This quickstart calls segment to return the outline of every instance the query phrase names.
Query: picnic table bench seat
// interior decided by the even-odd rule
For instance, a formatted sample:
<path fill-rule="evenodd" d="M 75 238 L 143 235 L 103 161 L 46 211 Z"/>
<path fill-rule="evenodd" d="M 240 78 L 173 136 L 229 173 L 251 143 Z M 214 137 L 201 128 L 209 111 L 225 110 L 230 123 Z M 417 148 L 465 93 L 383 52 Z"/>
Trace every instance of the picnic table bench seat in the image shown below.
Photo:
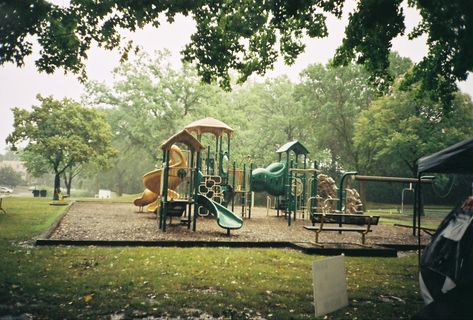
<path fill-rule="evenodd" d="M 339 233 L 346 232 L 357 232 L 361 234 L 362 238 L 362 244 L 365 244 L 366 233 L 367 234 L 372 231 L 371 226 L 379 224 L 379 216 L 373 216 L 354 214 L 330 213 L 313 213 L 311 216 L 312 225 L 303 227 L 306 229 L 315 232 L 315 242 L 318 243 L 318 238 L 320 233 L 326 231 L 338 231 Z"/>

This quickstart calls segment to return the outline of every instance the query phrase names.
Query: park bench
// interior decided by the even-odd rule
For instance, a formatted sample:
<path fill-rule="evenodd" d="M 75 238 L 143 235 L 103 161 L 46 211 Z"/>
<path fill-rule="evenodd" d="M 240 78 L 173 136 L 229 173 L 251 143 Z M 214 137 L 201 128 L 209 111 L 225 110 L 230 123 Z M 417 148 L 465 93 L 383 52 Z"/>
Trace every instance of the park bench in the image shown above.
<path fill-rule="evenodd" d="M 351 214 L 329 213 L 313 213 L 311 216 L 312 226 L 304 226 L 305 229 L 315 232 L 315 242 L 318 243 L 318 237 L 321 232 L 328 231 L 338 231 L 339 233 L 346 232 L 359 232 L 362 236 L 362 244 L 365 245 L 365 236 L 371 231 L 371 226 L 379 224 L 379 216 L 355 215 Z"/>

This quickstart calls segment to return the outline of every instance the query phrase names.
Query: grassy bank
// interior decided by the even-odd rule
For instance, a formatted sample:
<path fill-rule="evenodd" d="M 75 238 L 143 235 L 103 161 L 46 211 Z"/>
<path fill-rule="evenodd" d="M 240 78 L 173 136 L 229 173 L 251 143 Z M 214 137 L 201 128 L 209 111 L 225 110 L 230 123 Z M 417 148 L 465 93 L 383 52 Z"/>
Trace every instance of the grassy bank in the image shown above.
<path fill-rule="evenodd" d="M 239 319 L 260 317 L 270 319 L 313 319 L 311 264 L 313 260 L 322 257 L 310 256 L 294 251 L 277 249 L 135 248 L 61 247 L 34 247 L 28 241 L 47 229 L 65 207 L 50 207 L 47 200 L 27 198 L 10 198 L 4 202 L 9 214 L 0 216 L 0 249 L 2 253 L 0 267 L 0 315 L 15 315 L 30 314 L 36 318 L 110 318 L 113 314 L 118 318 L 137 318 L 171 316 L 191 317 L 205 314 L 210 316 Z M 421 306 L 417 282 L 417 256 L 399 258 L 347 258 L 347 275 L 350 303 L 349 307 L 329 315 L 326 319 L 406 319 Z"/>

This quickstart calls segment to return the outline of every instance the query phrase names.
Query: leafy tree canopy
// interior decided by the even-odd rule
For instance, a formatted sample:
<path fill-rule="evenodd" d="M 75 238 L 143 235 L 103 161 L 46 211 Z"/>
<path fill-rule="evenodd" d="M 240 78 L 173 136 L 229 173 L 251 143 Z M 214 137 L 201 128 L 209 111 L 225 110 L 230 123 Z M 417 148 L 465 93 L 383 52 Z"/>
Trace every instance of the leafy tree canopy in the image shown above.
<path fill-rule="evenodd" d="M 14 131 L 7 137 L 6 142 L 12 146 L 12 150 L 15 150 L 17 145 L 25 140 L 28 144 L 23 151 L 26 155 L 24 159 L 27 167 L 34 168 L 37 173 L 47 164 L 48 171 L 55 173 L 55 198 L 57 198 L 57 192 L 60 187 L 60 177 L 66 170 L 93 160 L 103 164 L 116 152 L 111 146 L 112 134 L 110 128 L 103 115 L 96 110 L 85 108 L 77 103 L 67 99 L 60 101 L 56 100 L 51 97 L 45 98 L 37 96 L 42 105 L 33 107 L 31 112 L 20 108 L 13 108 L 14 118 Z"/>
<path fill-rule="evenodd" d="M 106 1 L 72 0 L 69 6 L 57 6 L 45 0 L 7 0 L 0 3 L 0 64 L 10 61 L 22 66 L 25 57 L 32 53 L 31 35 L 37 39 L 41 48 L 36 65 L 40 71 L 52 72 L 60 67 L 85 77 L 84 64 L 89 49 L 94 42 L 108 49 L 120 48 L 124 59 L 133 47 L 130 43 L 124 43 L 120 30 L 134 31 L 148 24 L 159 27 L 159 17 L 165 15 L 171 23 L 176 14 L 191 15 L 196 23 L 197 29 L 183 53 L 185 60 L 197 62 L 198 73 L 205 82 L 216 80 L 223 86 L 228 88 L 230 84 L 229 70 L 234 69 L 239 72 L 241 82 L 253 73 L 264 74 L 267 69 L 272 68 L 278 56 L 282 56 L 287 63 L 291 64 L 304 49 L 303 37 L 308 36 L 314 38 L 327 36 L 326 16 L 330 13 L 340 18 L 345 0 L 280 0 L 258 1 L 251 0 L 185 1 Z M 455 80 L 466 80 L 468 71 L 473 71 L 473 15 L 473 2 L 469 0 L 407 0 L 408 5 L 417 9 L 421 15 L 422 21 L 409 36 L 413 38 L 426 34 L 429 52 L 417 66 L 406 84 L 420 82 L 422 87 L 434 92 L 447 103 L 451 100 L 451 92 L 456 89 Z M 346 64 L 354 60 L 365 65 L 382 86 L 393 78 L 388 71 L 388 56 L 393 38 L 405 32 L 404 15 L 401 4 L 403 0 L 360 0 L 356 9 L 350 16 L 344 40 L 335 57 L 335 64 Z"/>
<path fill-rule="evenodd" d="M 430 154 L 448 146 L 471 137 L 473 131 L 470 124 L 473 120 L 473 105 L 471 99 L 466 95 L 459 93 L 454 94 L 453 107 L 451 112 L 445 113 L 441 105 L 433 101 L 428 95 L 420 96 L 415 90 L 407 92 L 400 91 L 397 87 L 392 94 L 375 100 L 368 109 L 362 112 L 356 121 L 355 126 L 354 144 L 359 151 L 360 161 L 363 165 L 362 172 L 368 172 L 386 175 L 410 175 L 415 176 L 417 172 L 415 161 L 422 156 Z"/>
<path fill-rule="evenodd" d="M 21 174 L 9 166 L 5 166 L 0 168 L 0 185 L 4 185 L 12 187 L 16 187 L 18 185 L 22 183 L 22 179 Z"/>
<path fill-rule="evenodd" d="M 310 133 L 303 139 L 312 150 L 326 150 L 331 157 L 320 163 L 323 167 L 328 167 L 333 172 L 348 168 L 359 170 L 363 165 L 360 161 L 357 148 L 353 145 L 353 137 L 355 129 L 354 124 L 361 111 L 366 110 L 379 93 L 369 80 L 369 74 L 361 66 L 352 64 L 341 67 L 335 67 L 331 64 L 327 65 L 315 64 L 309 66 L 301 72 L 301 81 L 298 85 L 294 99 L 300 101 L 304 111 L 304 118 L 298 124 L 305 131 Z M 402 58 L 396 53 L 390 53 L 390 73 L 396 77 L 403 75 L 412 68 L 412 61 L 406 58 Z"/>
<path fill-rule="evenodd" d="M 194 69 L 185 64 L 182 70 L 172 69 L 167 60 L 169 52 L 159 52 L 152 58 L 145 53 L 138 54 L 135 61 L 124 63 L 113 71 L 116 80 L 111 88 L 98 82 L 87 82 L 85 101 L 91 106 L 111 108 L 115 112 L 108 112 L 108 121 L 111 125 L 118 144 L 114 144 L 121 150 L 127 150 L 131 152 L 137 149 L 144 149 L 152 160 L 160 156 L 159 144 L 173 134 L 184 124 L 181 119 L 199 107 L 206 88 L 200 83 Z"/>

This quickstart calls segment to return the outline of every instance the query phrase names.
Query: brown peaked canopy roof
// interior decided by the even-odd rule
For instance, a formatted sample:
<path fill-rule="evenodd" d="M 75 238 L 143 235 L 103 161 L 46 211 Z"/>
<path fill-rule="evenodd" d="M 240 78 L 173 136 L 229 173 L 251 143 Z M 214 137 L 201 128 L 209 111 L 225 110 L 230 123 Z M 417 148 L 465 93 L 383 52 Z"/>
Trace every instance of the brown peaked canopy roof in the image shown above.
<path fill-rule="evenodd" d="M 176 143 L 182 143 L 189 147 L 190 150 L 194 152 L 195 151 L 199 151 L 205 149 L 203 145 L 193 136 L 185 129 L 181 131 L 172 136 L 161 145 L 161 149 L 164 151 L 165 150 L 170 150 L 171 146 L 175 144 Z"/>
<path fill-rule="evenodd" d="M 218 137 L 225 133 L 229 136 L 231 136 L 233 129 L 222 121 L 209 117 L 202 119 L 193 122 L 184 128 L 190 132 L 195 132 L 199 135 L 206 133 L 211 133 Z"/>

